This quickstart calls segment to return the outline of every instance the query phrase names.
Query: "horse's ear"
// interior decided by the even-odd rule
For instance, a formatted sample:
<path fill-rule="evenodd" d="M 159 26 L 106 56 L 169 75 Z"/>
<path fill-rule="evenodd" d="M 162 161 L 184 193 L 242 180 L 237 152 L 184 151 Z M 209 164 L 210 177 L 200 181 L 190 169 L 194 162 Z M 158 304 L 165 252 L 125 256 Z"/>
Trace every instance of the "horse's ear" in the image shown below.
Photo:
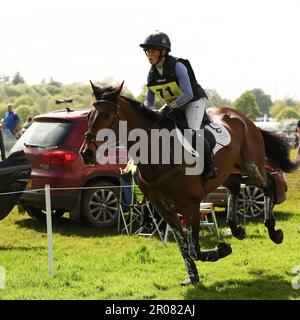
<path fill-rule="evenodd" d="M 93 95 L 95 96 L 97 92 L 98 87 L 93 84 L 91 80 L 89 80 L 93 91 Z"/>
<path fill-rule="evenodd" d="M 116 93 L 119 94 L 120 94 L 123 88 L 124 82 L 126 81 L 123 81 L 120 86 L 116 89 Z"/>

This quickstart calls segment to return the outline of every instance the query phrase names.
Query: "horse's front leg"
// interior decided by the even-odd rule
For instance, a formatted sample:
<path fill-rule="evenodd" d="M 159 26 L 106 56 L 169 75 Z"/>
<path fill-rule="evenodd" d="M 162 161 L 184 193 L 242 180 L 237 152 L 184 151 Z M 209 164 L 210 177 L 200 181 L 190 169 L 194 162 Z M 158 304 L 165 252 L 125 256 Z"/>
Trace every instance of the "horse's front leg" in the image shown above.
<path fill-rule="evenodd" d="M 187 239 L 185 237 L 183 232 L 177 228 L 173 227 L 171 227 L 173 231 L 175 239 L 179 248 L 185 264 L 187 271 L 188 275 L 188 279 L 185 280 L 181 282 L 181 285 L 185 286 L 199 282 L 199 276 L 197 268 L 193 259 L 190 255 L 189 252 L 189 247 Z"/>
<path fill-rule="evenodd" d="M 165 219 L 172 229 L 174 236 L 184 261 L 187 271 L 188 275 L 188 279 L 183 281 L 181 285 L 185 286 L 199 282 L 199 276 L 197 268 L 193 259 L 190 255 L 189 250 L 186 234 L 183 230 L 177 213 L 172 211 L 167 210 L 163 206 L 159 206 L 159 204 L 156 204 L 156 209 L 163 218 Z"/>
<path fill-rule="evenodd" d="M 198 209 L 197 212 L 188 221 L 187 232 L 186 230 L 187 236 L 188 248 L 189 256 L 196 260 L 200 260 L 204 262 L 211 261 L 209 262 L 214 262 L 222 258 L 223 258 L 232 253 L 231 246 L 227 243 L 222 242 L 217 245 L 214 249 L 207 250 L 205 251 L 201 251 L 200 246 L 199 238 L 200 226 L 200 214 Z"/>

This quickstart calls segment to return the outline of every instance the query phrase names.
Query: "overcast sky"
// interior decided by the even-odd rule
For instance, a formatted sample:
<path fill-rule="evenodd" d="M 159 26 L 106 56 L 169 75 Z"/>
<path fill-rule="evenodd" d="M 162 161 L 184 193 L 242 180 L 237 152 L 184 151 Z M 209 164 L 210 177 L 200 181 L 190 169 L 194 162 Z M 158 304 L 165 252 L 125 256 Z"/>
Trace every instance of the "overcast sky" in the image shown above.
<path fill-rule="evenodd" d="M 117 82 L 125 81 L 125 85 L 136 95 L 140 93 L 141 87 L 146 81 L 149 65 L 143 52 L 139 45 L 149 33 L 157 29 L 168 33 L 172 43 L 172 54 L 190 60 L 199 83 L 205 88 L 215 88 L 223 98 L 234 100 L 244 91 L 256 88 L 261 88 L 274 99 L 289 97 L 300 99 L 300 0 L 175 0 L 171 1 L 163 0 L 129 0 L 123 1 L 111 0 L 53 0 L 49 1 L 35 0 L 0 0 L 0 74 L 14 75 L 18 70 L 29 84 L 40 83 L 42 79 L 49 81 L 50 77 L 64 83 L 96 81 L 111 77 Z"/>

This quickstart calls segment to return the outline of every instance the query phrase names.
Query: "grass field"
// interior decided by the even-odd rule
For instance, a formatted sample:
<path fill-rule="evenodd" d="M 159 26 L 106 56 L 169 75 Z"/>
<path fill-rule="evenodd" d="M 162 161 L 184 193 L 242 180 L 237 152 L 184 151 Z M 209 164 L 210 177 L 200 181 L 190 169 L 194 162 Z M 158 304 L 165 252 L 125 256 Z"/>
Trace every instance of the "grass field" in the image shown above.
<path fill-rule="evenodd" d="M 151 299 L 300 299 L 300 291 L 292 288 L 291 281 L 299 278 L 292 272 L 292 268 L 300 265 L 300 170 L 287 176 L 289 188 L 287 201 L 275 207 L 277 224 L 284 232 L 284 242 L 280 245 L 274 244 L 269 238 L 261 219 L 247 221 L 247 238 L 242 241 L 237 240 L 228 235 L 222 239 L 232 244 L 233 254 L 215 263 L 196 262 L 201 278 L 201 283 L 188 287 L 180 287 L 180 281 L 186 279 L 187 274 L 176 244 L 171 239 L 165 248 L 159 239 L 120 235 L 115 230 L 101 231 L 79 225 L 66 218 L 54 223 L 53 230 L 55 275 L 52 279 L 48 272 L 47 239 L 45 223 L 36 221 L 25 215 L 19 215 L 16 209 L 4 220 L 0 222 L 0 265 L 6 269 L 6 287 L 0 290 L 0 299 Z M 218 241 L 214 234 L 205 231 L 201 239 L 202 248 L 207 249 L 215 246 Z M 223 235 L 226 230 L 225 217 L 220 213 L 217 218 Z"/>

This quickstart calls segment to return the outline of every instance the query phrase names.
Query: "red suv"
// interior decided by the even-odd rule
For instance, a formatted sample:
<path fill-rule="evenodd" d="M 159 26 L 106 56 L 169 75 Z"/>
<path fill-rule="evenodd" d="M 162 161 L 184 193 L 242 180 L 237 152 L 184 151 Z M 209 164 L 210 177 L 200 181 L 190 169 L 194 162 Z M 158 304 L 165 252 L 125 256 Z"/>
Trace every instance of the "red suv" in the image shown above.
<path fill-rule="evenodd" d="M 13 147 L 13 151 L 23 149 L 31 163 L 32 169 L 31 179 L 27 186 L 27 190 L 34 190 L 29 193 L 23 193 L 19 203 L 30 216 L 37 218 L 44 217 L 43 209 L 45 208 L 44 189 L 45 184 L 50 184 L 51 188 L 62 188 L 51 192 L 51 204 L 54 216 L 61 216 L 66 212 L 70 212 L 70 219 L 79 220 L 83 219 L 90 225 L 98 227 L 107 227 L 116 225 L 118 217 L 119 179 L 120 169 L 125 167 L 127 160 L 127 151 L 123 148 L 116 148 L 117 159 L 116 164 L 112 164 L 113 161 L 106 161 L 106 164 L 98 165 L 93 167 L 85 165 L 79 155 L 79 150 L 83 140 L 84 134 L 87 130 L 87 109 L 73 110 L 68 108 L 43 115 L 36 116 L 33 123 L 24 133 Z"/>
<path fill-rule="evenodd" d="M 246 218 L 254 218 L 260 216 L 264 211 L 264 194 L 262 189 L 256 186 L 249 184 L 246 177 L 242 176 L 242 181 L 246 186 L 240 190 L 239 198 L 238 213 L 241 215 L 245 214 Z M 283 171 L 278 170 L 267 161 L 266 160 L 265 168 L 268 178 L 272 185 L 272 201 L 274 205 L 282 203 L 286 200 L 286 193 L 288 188 Z M 213 202 L 216 206 L 221 207 L 226 207 L 229 193 L 225 187 L 219 187 L 219 188 L 208 194 L 204 200 L 204 201 L 209 202 Z M 240 171 L 236 171 L 232 174 L 240 174 Z"/>

